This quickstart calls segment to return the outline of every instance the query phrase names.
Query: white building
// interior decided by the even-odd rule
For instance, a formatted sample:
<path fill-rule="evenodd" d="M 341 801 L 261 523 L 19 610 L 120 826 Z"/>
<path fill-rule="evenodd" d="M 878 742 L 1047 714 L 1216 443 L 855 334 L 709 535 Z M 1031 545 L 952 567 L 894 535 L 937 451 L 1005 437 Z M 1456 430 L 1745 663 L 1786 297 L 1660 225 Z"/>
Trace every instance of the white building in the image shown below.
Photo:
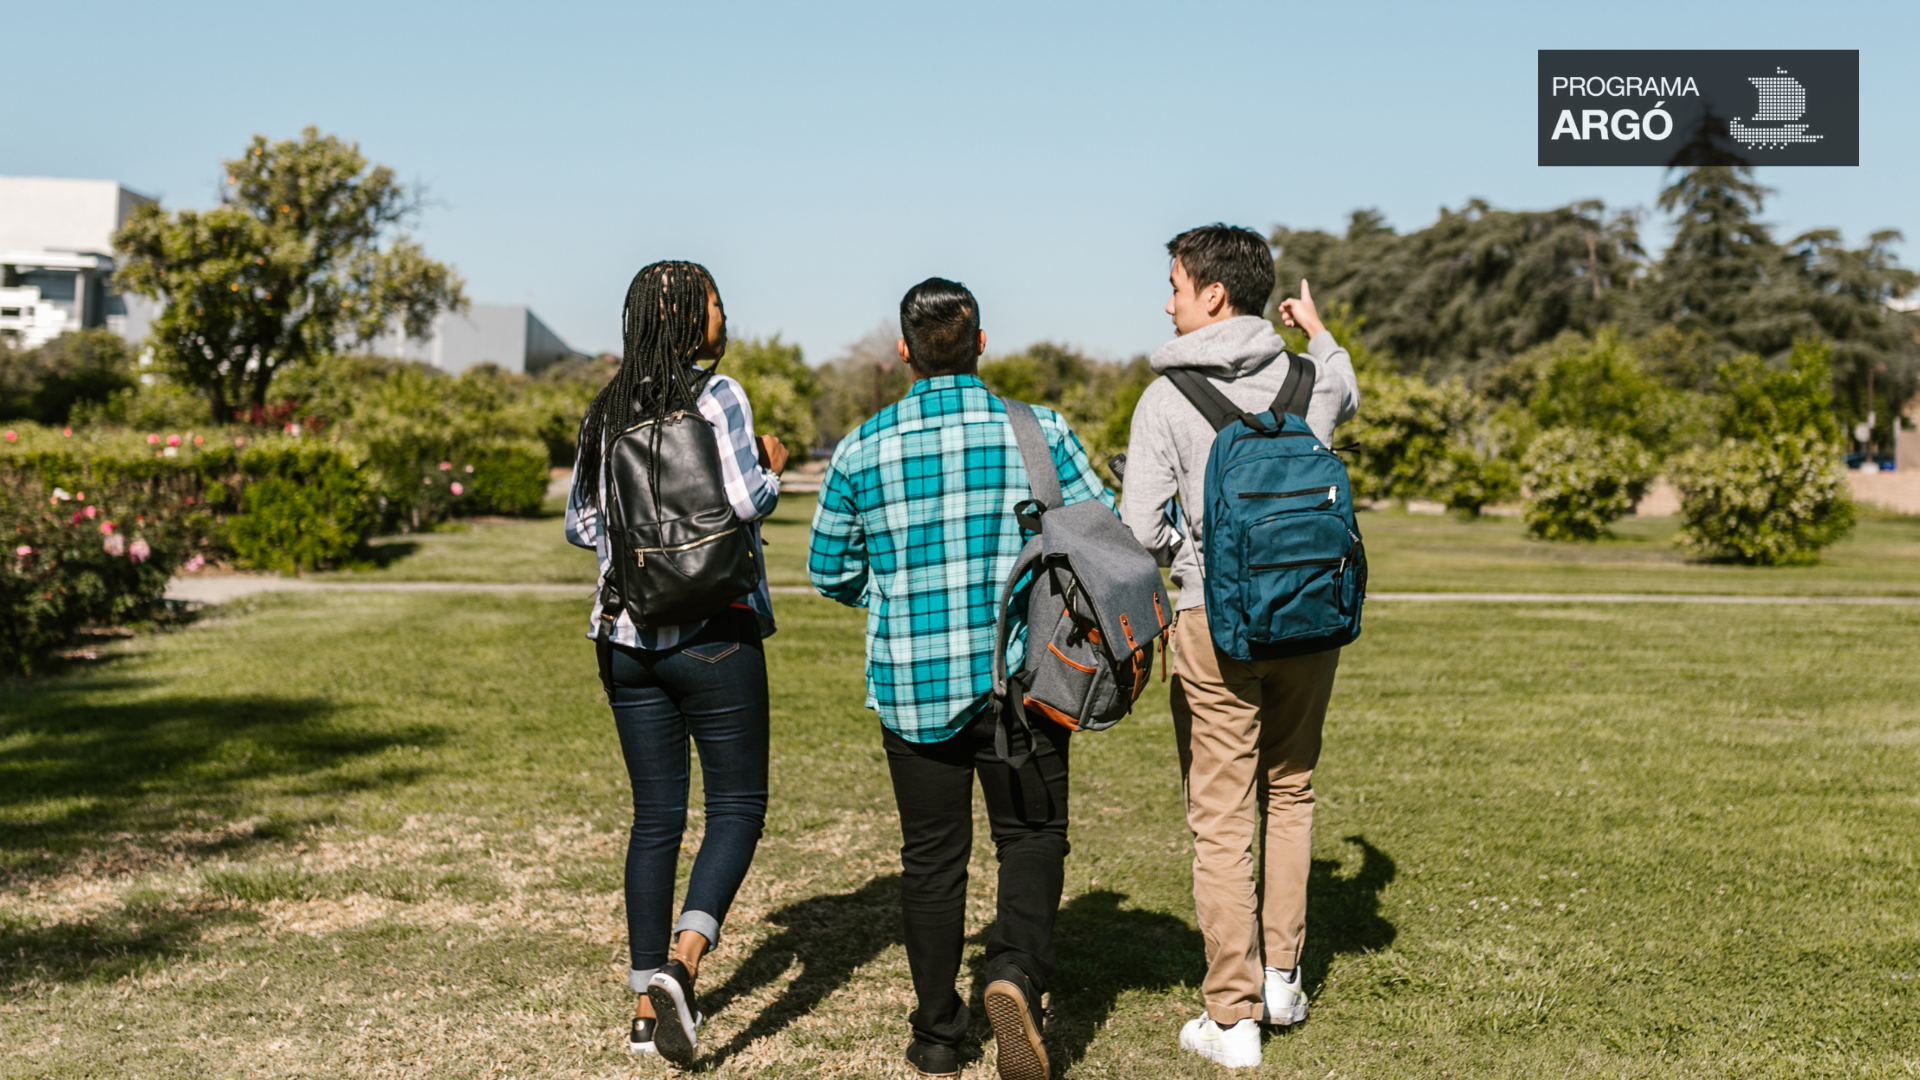
<path fill-rule="evenodd" d="M 0 176 L 0 334 L 17 347 L 33 348 L 69 330 L 102 326 L 135 343 L 144 339 L 160 307 L 155 301 L 113 292 L 110 278 L 115 268 L 112 238 L 137 206 L 156 201 L 112 181 Z M 430 339 L 413 342 L 392 334 L 372 342 L 370 352 L 425 362 L 453 373 L 486 361 L 515 372 L 534 373 L 559 360 L 579 355 L 523 305 L 474 304 L 466 315 L 445 314 L 436 319 Z"/>
<path fill-rule="evenodd" d="M 67 330 L 103 326 L 133 341 L 144 337 L 158 307 L 152 301 L 113 292 L 110 281 L 114 265 L 112 237 L 138 205 L 154 201 L 111 181 L 16 177 L 0 177 L 0 333 L 20 347 L 34 347 Z"/>

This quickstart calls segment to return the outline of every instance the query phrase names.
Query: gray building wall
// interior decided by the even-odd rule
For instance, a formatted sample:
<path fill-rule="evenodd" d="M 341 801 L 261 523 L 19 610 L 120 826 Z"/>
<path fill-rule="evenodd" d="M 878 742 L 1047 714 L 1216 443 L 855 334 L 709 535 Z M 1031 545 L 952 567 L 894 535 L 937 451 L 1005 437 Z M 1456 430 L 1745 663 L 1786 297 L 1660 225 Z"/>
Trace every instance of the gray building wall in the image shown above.
<path fill-rule="evenodd" d="M 490 363 L 510 372 L 534 374 L 563 359 L 585 356 L 569 346 L 525 306 L 473 303 L 465 314 L 445 313 L 436 318 L 430 336 L 425 341 L 405 339 L 397 333 L 385 335 L 369 344 L 368 351 L 380 355 L 424 362 L 453 374 L 479 364 Z"/>

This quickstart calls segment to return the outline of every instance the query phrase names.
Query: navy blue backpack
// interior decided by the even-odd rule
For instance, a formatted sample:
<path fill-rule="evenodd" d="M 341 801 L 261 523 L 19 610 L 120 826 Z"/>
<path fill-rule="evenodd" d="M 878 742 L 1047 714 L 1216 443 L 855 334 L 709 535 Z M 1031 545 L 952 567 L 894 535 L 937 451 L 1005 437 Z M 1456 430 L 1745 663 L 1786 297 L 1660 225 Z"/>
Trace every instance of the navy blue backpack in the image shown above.
<path fill-rule="evenodd" d="M 1203 558 L 1208 624 L 1213 643 L 1230 657 L 1243 661 L 1279 659 L 1345 646 L 1359 637 L 1367 570 L 1347 469 L 1331 449 L 1320 443 L 1304 419 L 1316 374 L 1311 360 L 1286 353 L 1290 370 L 1270 410 L 1257 416 L 1240 410 L 1206 376 L 1190 369 L 1171 369 L 1166 375 L 1218 432 L 1206 465 Z"/>

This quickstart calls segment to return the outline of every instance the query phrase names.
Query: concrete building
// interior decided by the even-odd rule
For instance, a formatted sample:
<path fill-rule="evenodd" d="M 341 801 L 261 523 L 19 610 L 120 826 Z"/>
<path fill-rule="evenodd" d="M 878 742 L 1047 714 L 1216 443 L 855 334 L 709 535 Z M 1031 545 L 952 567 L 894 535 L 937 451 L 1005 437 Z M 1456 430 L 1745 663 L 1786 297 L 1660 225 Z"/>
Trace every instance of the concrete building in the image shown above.
<path fill-rule="evenodd" d="M 453 374 L 482 363 L 492 363 L 508 371 L 535 375 L 557 361 L 587 355 L 571 348 L 526 306 L 475 303 L 466 314 L 444 313 L 436 318 L 430 338 L 423 341 L 406 339 L 397 334 L 383 336 L 372 343 L 367 350 L 378 355 L 425 362 Z"/>
<path fill-rule="evenodd" d="M 110 280 L 115 267 L 112 238 L 137 206 L 156 201 L 112 181 L 0 176 L 0 335 L 19 348 L 33 348 L 69 330 L 102 326 L 137 344 L 145 338 L 160 307 L 155 301 L 114 293 Z M 535 373 L 559 360 L 584 355 L 571 348 L 525 306 L 474 303 L 466 315 L 441 315 L 426 341 L 410 341 L 394 333 L 369 344 L 369 352 L 425 362 L 453 373 L 487 361 L 514 372 Z"/>
<path fill-rule="evenodd" d="M 0 333 L 18 347 L 32 348 L 68 330 L 103 326 L 133 341 L 144 337 L 158 307 L 152 301 L 113 292 L 110 280 L 114 265 L 112 237 L 138 205 L 154 201 L 111 181 L 0 176 Z"/>

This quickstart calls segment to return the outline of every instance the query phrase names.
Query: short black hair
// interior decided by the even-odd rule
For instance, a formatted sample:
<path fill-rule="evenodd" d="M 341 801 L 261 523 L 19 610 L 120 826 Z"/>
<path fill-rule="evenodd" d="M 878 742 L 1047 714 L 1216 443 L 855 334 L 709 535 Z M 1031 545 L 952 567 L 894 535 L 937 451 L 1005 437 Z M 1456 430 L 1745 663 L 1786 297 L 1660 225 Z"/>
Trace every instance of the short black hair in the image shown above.
<path fill-rule="evenodd" d="M 934 276 L 916 285 L 905 294 L 900 304 L 900 323 L 912 366 L 929 376 L 967 373 L 972 369 L 978 357 L 979 308 L 973 294 L 962 284 Z"/>
<path fill-rule="evenodd" d="M 1196 290 L 1218 283 L 1225 289 L 1229 306 L 1241 315 L 1262 315 L 1274 289 L 1275 279 L 1273 256 L 1265 237 L 1249 229 L 1216 223 L 1183 232 L 1168 242 L 1167 249 L 1190 277 Z"/>

